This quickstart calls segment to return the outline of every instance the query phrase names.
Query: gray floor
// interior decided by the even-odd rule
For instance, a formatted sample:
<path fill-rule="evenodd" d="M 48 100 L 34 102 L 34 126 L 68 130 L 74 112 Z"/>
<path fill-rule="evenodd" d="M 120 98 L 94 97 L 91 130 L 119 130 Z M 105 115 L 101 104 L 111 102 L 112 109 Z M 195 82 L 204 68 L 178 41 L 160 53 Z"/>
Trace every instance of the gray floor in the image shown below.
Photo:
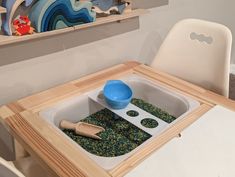
<path fill-rule="evenodd" d="M 235 75 L 234 74 L 230 74 L 230 90 L 229 97 L 234 100 L 235 100 Z"/>

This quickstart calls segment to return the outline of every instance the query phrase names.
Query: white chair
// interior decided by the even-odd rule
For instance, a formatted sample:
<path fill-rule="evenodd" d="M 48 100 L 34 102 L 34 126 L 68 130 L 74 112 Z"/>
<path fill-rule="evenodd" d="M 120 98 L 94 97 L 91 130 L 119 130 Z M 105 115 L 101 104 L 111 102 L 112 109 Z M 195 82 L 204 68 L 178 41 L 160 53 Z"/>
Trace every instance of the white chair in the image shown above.
<path fill-rule="evenodd" d="M 224 96 L 228 97 L 229 89 L 229 74 L 230 60 L 232 40 L 232 34 L 228 28 L 220 24 L 194 19 L 187 19 L 179 22 L 173 27 L 164 41 L 159 50 L 151 66 L 165 72 L 215 92 Z"/>

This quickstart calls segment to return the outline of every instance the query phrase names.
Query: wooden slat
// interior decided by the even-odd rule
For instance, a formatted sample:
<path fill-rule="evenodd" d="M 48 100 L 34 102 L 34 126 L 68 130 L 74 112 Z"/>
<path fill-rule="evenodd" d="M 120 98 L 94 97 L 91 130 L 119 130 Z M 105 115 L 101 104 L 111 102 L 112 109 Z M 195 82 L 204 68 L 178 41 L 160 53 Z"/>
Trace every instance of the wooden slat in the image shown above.
<path fill-rule="evenodd" d="M 216 104 L 223 106 L 231 110 L 235 111 L 235 101 L 230 99 L 228 99 L 222 96 L 210 91 L 205 92 L 203 95 L 201 95 L 202 98 L 207 100 L 208 101 L 213 103 Z"/>
<path fill-rule="evenodd" d="M 136 166 L 140 163 L 152 153 L 161 147 L 184 130 L 184 129 L 190 125 L 213 107 L 203 104 L 189 115 L 174 125 L 158 136 L 147 145 L 138 151 L 133 155 L 118 166 L 109 172 L 113 177 L 121 177 L 125 175 L 125 174 Z"/>
<path fill-rule="evenodd" d="M 6 106 L 2 106 L 1 108 L 0 106 L 0 120 L 3 121 L 8 117 L 14 115 L 15 114 L 10 108 Z"/>
<path fill-rule="evenodd" d="M 18 135 L 32 150 L 31 152 L 38 154 L 43 161 L 59 176 L 64 177 L 88 177 L 99 176 L 106 177 L 111 176 L 102 169 L 91 160 L 75 146 L 65 137 L 63 136 L 45 121 L 36 115 L 31 113 L 27 111 L 23 111 L 20 115 L 18 114 L 10 117 L 6 119 L 7 123 L 11 126 L 11 131 Z"/>
<path fill-rule="evenodd" d="M 128 61 L 124 63 L 122 63 L 130 68 L 134 68 L 133 69 L 136 67 L 141 65 L 141 63 L 138 63 L 140 62 L 133 60 L 129 60 L 131 61 Z"/>
<path fill-rule="evenodd" d="M 15 102 L 11 103 L 7 105 L 8 107 L 9 108 L 16 114 L 21 112 L 26 110 L 24 109 L 26 108 L 23 108 L 18 102 Z"/>
<path fill-rule="evenodd" d="M 24 109 L 29 110 L 32 108 L 41 104 L 45 104 L 47 102 L 52 100 L 56 100 L 61 97 L 63 97 L 68 94 L 71 94 L 71 92 L 75 92 L 77 91 L 77 87 L 71 84 L 65 84 L 42 92 L 28 97 L 22 99 L 17 102 L 24 108 Z"/>
<path fill-rule="evenodd" d="M 235 101 L 228 99 L 222 96 L 202 88 L 188 82 L 184 81 L 180 79 L 170 75 L 156 70 L 144 65 L 140 65 L 133 69 L 138 73 L 142 73 L 141 74 L 149 77 L 150 78 L 155 79 L 163 83 L 164 83 L 191 95 L 207 102 L 210 104 L 216 105 L 217 104 L 227 107 L 228 109 L 235 110 Z"/>

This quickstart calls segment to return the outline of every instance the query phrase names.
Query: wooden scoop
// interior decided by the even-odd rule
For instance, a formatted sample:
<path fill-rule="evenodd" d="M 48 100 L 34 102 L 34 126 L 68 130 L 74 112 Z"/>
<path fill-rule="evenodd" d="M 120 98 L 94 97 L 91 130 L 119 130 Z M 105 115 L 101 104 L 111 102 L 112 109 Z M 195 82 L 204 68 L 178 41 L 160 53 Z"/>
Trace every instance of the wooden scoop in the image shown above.
<path fill-rule="evenodd" d="M 103 127 L 98 126 L 91 124 L 90 124 L 83 122 L 74 123 L 64 120 L 63 119 L 60 123 L 60 127 L 66 129 L 74 130 L 76 133 L 77 134 L 82 136 L 89 137 L 91 138 L 100 140 L 101 138 L 98 136 L 96 134 L 105 130 Z"/>

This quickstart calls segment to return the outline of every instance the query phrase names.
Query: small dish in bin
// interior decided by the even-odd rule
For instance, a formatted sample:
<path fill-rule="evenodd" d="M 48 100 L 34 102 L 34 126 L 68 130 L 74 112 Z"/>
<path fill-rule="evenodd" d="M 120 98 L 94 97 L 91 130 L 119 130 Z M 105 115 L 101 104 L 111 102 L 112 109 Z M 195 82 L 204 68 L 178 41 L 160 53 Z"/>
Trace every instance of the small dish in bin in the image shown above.
<path fill-rule="evenodd" d="M 132 97 L 132 91 L 130 87 L 126 84 L 120 80 L 110 80 L 109 82 L 108 80 L 105 86 L 104 85 L 103 94 L 106 102 L 111 108 L 116 109 L 122 109 L 126 107 L 130 102 Z"/>

